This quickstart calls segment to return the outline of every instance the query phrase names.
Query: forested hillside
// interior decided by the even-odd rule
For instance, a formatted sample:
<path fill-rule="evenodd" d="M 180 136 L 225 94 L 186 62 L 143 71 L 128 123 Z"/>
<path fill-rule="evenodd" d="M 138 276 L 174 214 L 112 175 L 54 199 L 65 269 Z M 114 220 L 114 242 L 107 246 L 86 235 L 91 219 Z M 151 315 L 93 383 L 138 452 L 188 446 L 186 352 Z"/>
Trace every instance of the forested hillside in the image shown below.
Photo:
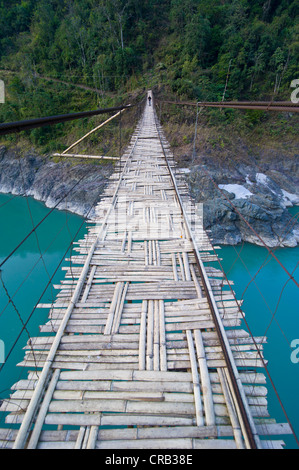
<path fill-rule="evenodd" d="M 0 0 L 0 61 L 1 77 L 7 84 L 7 102 L 0 107 L 0 121 L 9 121 L 32 117 L 89 109 L 126 100 L 128 92 L 138 92 L 150 87 L 162 90 L 165 95 L 187 100 L 221 100 L 225 90 L 225 99 L 290 99 L 290 82 L 298 77 L 299 37 L 299 0 L 73 0 Z M 47 138 L 57 136 L 58 129 L 49 134 L 40 129 L 31 133 L 32 140 L 41 145 Z M 97 93 L 49 81 L 42 77 L 53 78 L 75 84 L 83 84 L 95 89 Z"/>

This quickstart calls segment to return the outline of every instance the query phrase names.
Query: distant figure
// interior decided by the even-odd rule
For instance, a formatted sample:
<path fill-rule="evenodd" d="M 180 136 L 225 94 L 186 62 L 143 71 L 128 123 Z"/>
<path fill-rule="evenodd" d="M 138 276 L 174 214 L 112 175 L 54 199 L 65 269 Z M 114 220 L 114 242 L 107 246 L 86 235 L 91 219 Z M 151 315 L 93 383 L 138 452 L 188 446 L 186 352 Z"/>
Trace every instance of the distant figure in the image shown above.
<path fill-rule="evenodd" d="M 148 96 L 149 107 L 150 105 L 151 107 L 151 96 Z"/>

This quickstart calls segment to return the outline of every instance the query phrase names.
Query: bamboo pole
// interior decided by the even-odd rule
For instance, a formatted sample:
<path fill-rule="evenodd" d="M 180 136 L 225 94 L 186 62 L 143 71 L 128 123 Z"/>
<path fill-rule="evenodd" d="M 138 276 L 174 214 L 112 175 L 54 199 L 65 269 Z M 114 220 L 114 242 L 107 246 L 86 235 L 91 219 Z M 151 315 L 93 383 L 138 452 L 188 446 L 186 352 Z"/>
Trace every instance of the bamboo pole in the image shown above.
<path fill-rule="evenodd" d="M 111 334 L 111 331 L 113 323 L 115 311 L 117 306 L 123 285 L 123 283 L 121 282 L 117 282 L 115 286 L 113 297 L 110 307 L 109 312 L 108 319 L 105 327 L 104 334 Z"/>
<path fill-rule="evenodd" d="M 73 148 L 81 142 L 90 135 L 98 130 L 106 124 L 121 114 L 122 110 L 112 116 L 104 122 L 99 125 L 86 134 L 84 136 L 74 143 L 64 151 L 63 150 L 62 155 L 64 155 L 66 154 Z"/>
<path fill-rule="evenodd" d="M 175 253 L 172 253 L 171 256 L 172 260 L 172 264 L 173 270 L 174 280 L 177 281 L 179 280 L 177 271 L 176 258 Z"/>
<path fill-rule="evenodd" d="M 161 266 L 161 255 L 159 245 L 159 241 L 157 240 L 155 241 L 156 245 L 157 261 L 157 265 L 160 266 Z"/>
<path fill-rule="evenodd" d="M 191 277 L 189 263 L 188 256 L 187 252 L 183 252 L 182 257 L 183 255 L 183 259 L 184 267 L 186 281 L 191 281 Z"/>
<path fill-rule="evenodd" d="M 87 443 L 89 438 L 90 430 L 90 426 L 88 426 L 85 428 L 85 432 L 83 440 L 81 447 L 82 449 L 86 449 L 87 447 Z"/>
<path fill-rule="evenodd" d="M 121 252 L 124 253 L 125 251 L 126 242 L 127 238 L 127 232 L 125 229 L 124 234 L 121 248 Z"/>
<path fill-rule="evenodd" d="M 106 156 L 94 155 L 75 154 L 57 153 L 56 153 L 52 155 L 54 156 L 61 157 L 66 157 L 84 159 L 103 160 L 121 160 L 117 157 L 111 156 L 104 155 Z"/>
<path fill-rule="evenodd" d="M 227 386 L 229 388 L 230 396 L 233 402 L 235 412 L 238 418 L 238 420 L 242 433 L 244 437 L 245 445 L 246 448 L 251 448 L 250 444 L 244 424 L 238 404 L 237 405 L 235 394 L 232 386 L 231 379 L 229 375 L 226 366 L 223 371 Z M 246 367 L 246 361 L 242 360 L 241 366 L 242 365 L 243 367 L 243 363 Z"/>
<path fill-rule="evenodd" d="M 56 369 L 53 374 L 49 385 L 41 406 L 36 420 L 35 425 L 30 438 L 29 443 L 27 447 L 28 449 L 32 449 L 36 448 L 40 435 L 44 422 L 48 409 L 50 401 L 51 401 L 56 385 L 59 379 L 60 371 L 59 369 Z"/>
<path fill-rule="evenodd" d="M 113 334 L 118 332 L 119 326 L 121 321 L 121 317 L 125 300 L 127 291 L 128 290 L 129 282 L 125 282 L 127 283 L 122 283 L 121 294 L 120 292 L 119 300 L 114 317 L 111 333 Z"/>
<path fill-rule="evenodd" d="M 153 261 L 153 265 L 157 266 L 155 265 L 157 265 L 157 260 L 156 245 L 156 240 L 152 240 L 152 247 Z"/>
<path fill-rule="evenodd" d="M 198 280 L 195 271 L 194 266 L 192 263 L 190 266 L 190 269 L 193 281 L 195 285 L 196 290 L 199 298 L 203 298 L 202 291 L 200 284 Z"/>
<path fill-rule="evenodd" d="M 180 263 L 181 276 L 183 281 L 186 281 L 184 268 L 183 263 L 182 257 L 180 253 L 178 253 L 179 265 Z"/>
<path fill-rule="evenodd" d="M 147 332 L 147 336 L 146 357 L 146 369 L 149 370 L 153 370 L 153 343 L 154 337 L 153 339 L 154 331 L 154 302 L 153 300 L 149 300 L 148 305 L 148 311 Z"/>
<path fill-rule="evenodd" d="M 77 437 L 74 449 L 80 449 L 82 446 L 82 444 L 84 437 L 86 429 L 86 426 L 80 426 L 80 428 Z"/>
<path fill-rule="evenodd" d="M 199 366 L 202 388 L 203 397 L 205 413 L 206 425 L 211 426 L 215 425 L 215 416 L 213 399 L 211 385 L 208 370 L 206 359 L 205 351 L 203 343 L 201 331 L 199 330 L 194 330 L 194 334 L 197 356 Z"/>
<path fill-rule="evenodd" d="M 224 372 L 222 368 L 218 368 L 217 370 L 221 385 L 226 404 L 231 422 L 233 430 L 234 436 L 236 442 L 237 448 L 241 449 L 245 449 L 244 443 L 242 437 L 242 433 L 240 428 L 240 424 L 236 414 L 235 408 L 233 404 L 232 397 L 231 397 Z"/>
<path fill-rule="evenodd" d="M 154 370 L 160 370 L 160 334 L 159 307 L 159 301 L 155 299 L 154 304 Z"/>
<path fill-rule="evenodd" d="M 200 386 L 195 353 L 193 339 L 191 330 L 186 330 L 187 339 L 188 343 L 189 353 L 190 358 L 192 375 L 192 379 L 194 390 L 194 395 L 196 414 L 196 418 L 197 426 L 204 426 L 203 410 L 201 400 Z"/>
<path fill-rule="evenodd" d="M 148 248 L 148 243 L 145 239 L 144 244 L 144 252 L 145 262 L 145 266 L 148 266 L 149 264 Z"/>
<path fill-rule="evenodd" d="M 94 276 L 96 270 L 96 266 L 93 266 L 90 273 L 85 289 L 82 297 L 81 302 L 85 302 L 86 300 L 91 287 Z"/>
<path fill-rule="evenodd" d="M 142 303 L 141 319 L 140 326 L 139 347 L 139 370 L 145 370 L 146 368 L 146 333 L 147 315 L 148 301 L 144 300 Z"/>
<path fill-rule="evenodd" d="M 93 449 L 95 448 L 98 434 L 98 426 L 94 425 L 90 427 L 90 431 L 86 447 L 88 449 Z"/>
<path fill-rule="evenodd" d="M 131 254 L 132 246 L 132 231 L 129 231 L 128 240 L 128 247 L 127 252 L 129 256 Z"/>
<path fill-rule="evenodd" d="M 164 302 L 163 300 L 159 300 L 159 317 L 160 323 L 159 327 L 160 331 L 160 367 L 161 371 L 166 371 L 167 369 L 167 354 L 166 345 L 165 324 L 165 317 Z"/>
<path fill-rule="evenodd" d="M 172 218 L 170 214 L 168 214 L 168 228 L 169 232 L 173 231 L 173 227 Z"/>
<path fill-rule="evenodd" d="M 149 240 L 148 243 L 149 259 L 149 265 L 152 265 L 153 263 L 153 259 L 152 244 L 151 240 Z"/>

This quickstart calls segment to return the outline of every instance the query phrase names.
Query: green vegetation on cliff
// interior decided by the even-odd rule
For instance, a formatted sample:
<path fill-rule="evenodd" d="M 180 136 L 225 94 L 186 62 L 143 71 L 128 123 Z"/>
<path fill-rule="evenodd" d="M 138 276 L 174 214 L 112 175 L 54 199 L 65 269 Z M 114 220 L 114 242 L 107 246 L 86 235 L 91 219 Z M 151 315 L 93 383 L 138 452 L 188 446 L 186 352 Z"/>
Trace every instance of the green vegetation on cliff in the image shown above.
<path fill-rule="evenodd" d="M 129 94 L 137 94 L 150 87 L 160 95 L 178 99 L 220 101 L 225 91 L 225 99 L 251 100 L 262 99 L 289 100 L 291 91 L 290 82 L 298 77 L 299 33 L 299 0 L 187 0 L 0 0 L 0 78 L 5 80 L 7 103 L 0 105 L 0 123 L 45 115 L 57 114 L 108 106 L 129 100 Z M 30 133 L 30 140 L 35 145 L 42 146 L 50 142 L 57 146 L 66 133 L 82 134 L 81 123 L 73 123 L 67 126 L 37 129 Z M 233 121 L 235 115 L 231 113 L 211 113 L 212 119 Z M 260 125 L 261 118 L 251 113 L 246 118 L 249 125 Z M 94 90 L 80 88 L 70 85 L 84 85 Z"/>

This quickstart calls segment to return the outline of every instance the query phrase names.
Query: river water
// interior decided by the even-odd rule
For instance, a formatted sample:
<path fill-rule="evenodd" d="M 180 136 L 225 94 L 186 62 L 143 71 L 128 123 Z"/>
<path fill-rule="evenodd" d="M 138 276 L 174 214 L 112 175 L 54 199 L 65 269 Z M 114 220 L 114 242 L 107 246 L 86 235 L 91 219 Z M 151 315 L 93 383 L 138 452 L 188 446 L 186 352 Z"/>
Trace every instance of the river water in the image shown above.
<path fill-rule="evenodd" d="M 70 255 L 69 247 L 73 238 L 82 225 L 76 239 L 82 238 L 86 230 L 84 219 L 67 211 L 52 211 L 43 204 L 31 198 L 17 197 L 0 194 L 0 264 L 41 220 L 47 216 L 43 223 L 36 230 L 20 247 L 1 268 L 0 297 L 0 360 L 2 369 L 0 373 L 0 397 L 8 397 L 10 386 L 18 380 L 27 378 L 27 369 L 15 365 L 24 359 L 24 348 L 29 336 L 39 336 L 39 326 L 47 322 L 48 310 L 44 309 L 33 309 L 37 303 L 51 303 L 56 296 L 57 291 L 50 287 L 43 292 L 61 261 L 62 262 L 50 285 L 58 283 L 65 276 L 60 267 L 68 265 L 64 259 Z M 0 426 L 4 426 L 2 413 L 0 417 Z M 5 361 L 3 364 L 3 351 L 5 356 Z"/>
<path fill-rule="evenodd" d="M 62 262 L 51 284 L 58 284 L 64 275 L 60 267 L 68 265 L 64 258 L 70 255 L 68 248 L 78 229 L 77 240 L 83 237 L 87 227 L 82 218 L 65 211 L 54 210 L 35 232 L 20 247 L 2 267 L 0 289 L 0 363 L 2 358 L 2 369 L 0 373 L 0 397 L 7 397 L 12 384 L 21 379 L 27 377 L 27 369 L 15 365 L 24 359 L 24 348 L 29 336 L 39 336 L 39 326 L 47 321 L 48 309 L 33 309 L 38 302 L 50 303 L 58 292 L 49 287 L 43 295 L 43 290 L 60 262 Z M 267 336 L 267 342 L 264 346 L 264 355 L 268 362 L 267 366 L 270 377 L 297 435 L 299 435 L 299 407 L 298 400 L 299 378 L 299 350 L 291 346 L 298 341 L 299 348 L 298 288 L 274 259 L 269 256 L 265 248 L 247 244 L 234 247 L 223 247 L 218 251 L 222 265 L 230 280 L 234 281 L 234 290 L 238 299 L 244 299 L 242 309 L 246 315 L 246 321 L 253 335 L 258 336 Z M 32 229 L 33 225 L 37 224 L 51 211 L 45 205 L 33 199 L 0 194 L 0 264 Z M 275 250 L 276 255 L 289 272 L 293 271 L 299 259 L 299 247 Z M 267 379 L 269 413 L 279 422 L 287 422 L 269 378 Z M 282 436 L 287 448 L 297 448 L 295 438 Z M 294 272 L 294 276 L 299 282 L 299 268 Z M 3 418 L 0 417 L 0 427 L 4 426 Z M 299 211 L 295 208 L 290 208 L 293 214 Z"/>
<path fill-rule="evenodd" d="M 267 342 L 264 346 L 264 357 L 268 361 L 267 366 L 269 377 L 266 373 L 268 393 L 268 409 L 271 417 L 275 417 L 277 422 L 286 422 L 286 418 L 277 397 L 277 393 L 297 436 L 299 437 L 299 401 L 298 397 L 299 383 L 299 290 L 275 259 L 269 255 L 266 248 L 246 243 L 237 247 L 225 246 L 217 254 L 222 258 L 220 262 L 229 280 L 234 282 L 233 288 L 239 301 L 243 298 L 242 310 L 245 314 L 246 326 L 243 320 L 244 330 L 249 328 L 253 336 L 267 336 Z M 296 269 L 299 258 L 299 246 L 292 248 L 280 248 L 274 251 L 276 256 L 294 278 L 299 282 L 299 265 Z M 282 436 L 287 448 L 299 449 L 293 436 Z M 294 207 L 289 210 L 294 215 L 299 212 L 299 208 Z"/>

